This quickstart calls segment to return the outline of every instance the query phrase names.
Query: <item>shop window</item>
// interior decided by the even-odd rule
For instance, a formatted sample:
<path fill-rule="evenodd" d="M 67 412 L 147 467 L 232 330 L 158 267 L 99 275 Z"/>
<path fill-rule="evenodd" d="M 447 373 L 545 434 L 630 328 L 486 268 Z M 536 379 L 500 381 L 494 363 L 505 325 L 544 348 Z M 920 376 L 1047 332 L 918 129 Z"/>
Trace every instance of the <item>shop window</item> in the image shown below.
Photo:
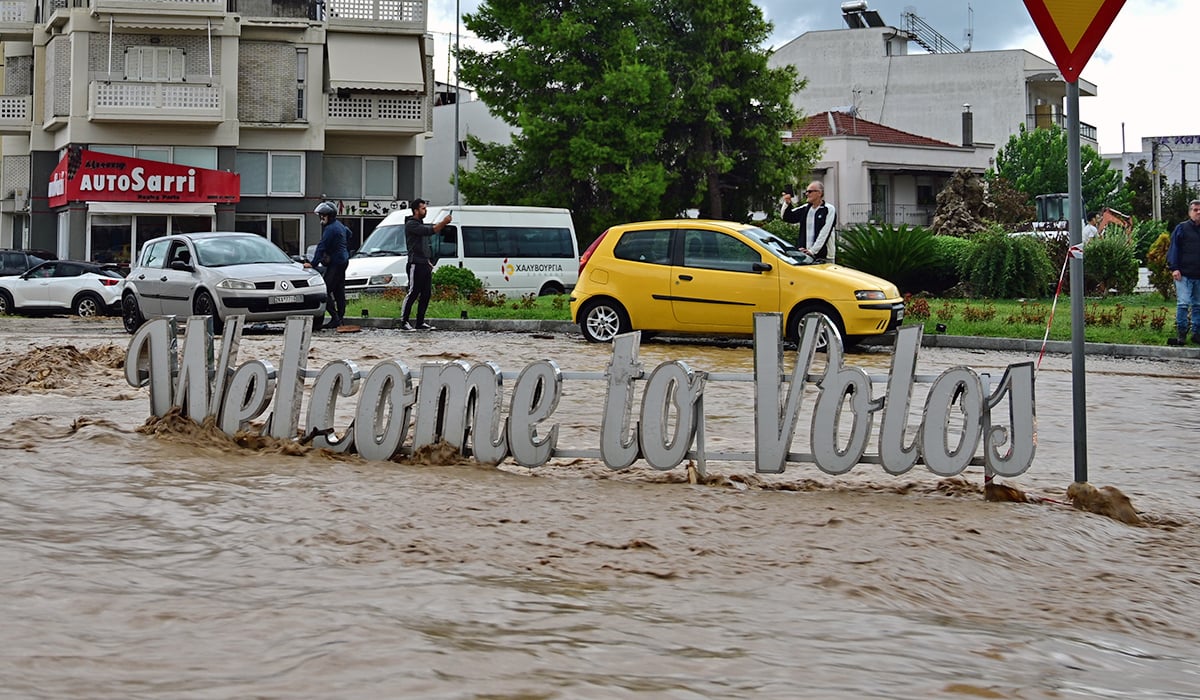
<path fill-rule="evenodd" d="M 391 200 L 395 198 L 396 190 L 396 163 L 394 158 L 349 156 L 325 156 L 323 163 L 323 184 L 325 192 L 330 198 L 355 200 L 362 199 Z"/>
<path fill-rule="evenodd" d="M 241 177 L 241 195 L 246 196 L 302 196 L 304 179 L 304 156 L 299 153 L 251 151 L 239 151 L 236 155 L 236 168 Z"/>

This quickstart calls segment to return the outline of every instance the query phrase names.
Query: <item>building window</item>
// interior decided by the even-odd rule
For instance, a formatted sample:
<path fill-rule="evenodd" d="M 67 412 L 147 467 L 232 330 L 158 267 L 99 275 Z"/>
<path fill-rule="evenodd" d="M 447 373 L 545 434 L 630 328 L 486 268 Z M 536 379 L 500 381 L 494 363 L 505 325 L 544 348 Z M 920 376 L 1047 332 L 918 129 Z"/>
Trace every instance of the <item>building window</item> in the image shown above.
<path fill-rule="evenodd" d="M 87 149 L 100 153 L 155 161 L 208 169 L 212 170 L 217 169 L 217 147 L 151 146 L 137 146 L 102 144 L 91 144 Z"/>
<path fill-rule="evenodd" d="M 244 232 L 256 233 L 269 239 L 290 255 L 297 255 L 306 254 L 306 246 L 303 248 L 303 224 L 302 217 L 291 215 L 278 215 L 246 214 L 236 216 L 236 230 Z M 313 241 L 308 245 L 315 245 L 317 241 Z"/>
<path fill-rule="evenodd" d="M 132 81 L 159 82 L 180 82 L 184 80 L 184 62 L 185 54 L 182 48 L 150 46 L 131 46 L 125 50 L 125 79 Z"/>
<path fill-rule="evenodd" d="M 465 159 L 468 155 L 469 151 L 468 148 L 468 144 L 466 140 L 458 141 L 458 159 Z"/>
<path fill-rule="evenodd" d="M 304 179 L 304 156 L 300 153 L 249 151 L 239 151 L 236 155 L 236 168 L 241 177 L 241 195 L 246 196 L 302 196 Z"/>
<path fill-rule="evenodd" d="M 297 88 L 296 121 L 304 121 L 306 117 L 305 105 L 306 101 L 306 80 L 308 68 L 308 48 L 296 48 L 297 60 Z"/>
<path fill-rule="evenodd" d="M 338 156 L 325 156 L 323 166 L 323 180 L 325 192 L 329 197 L 344 199 L 376 199 L 391 200 L 395 198 L 396 188 L 396 162 L 394 158 L 384 157 Z"/>

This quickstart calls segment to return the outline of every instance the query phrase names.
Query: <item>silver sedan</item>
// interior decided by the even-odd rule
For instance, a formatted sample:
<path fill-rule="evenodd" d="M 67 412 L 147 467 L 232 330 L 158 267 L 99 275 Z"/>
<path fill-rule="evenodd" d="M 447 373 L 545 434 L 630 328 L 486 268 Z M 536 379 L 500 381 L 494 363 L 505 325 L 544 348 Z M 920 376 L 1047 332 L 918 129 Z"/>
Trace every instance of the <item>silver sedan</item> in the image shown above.
<path fill-rule="evenodd" d="M 148 317 L 167 315 L 207 315 L 213 318 L 214 332 L 220 333 L 228 317 L 242 314 L 248 322 L 282 321 L 293 315 L 312 315 L 314 328 L 320 328 L 324 316 L 327 293 L 323 278 L 314 270 L 304 268 L 268 239 L 253 233 L 209 232 L 177 234 L 154 239 L 144 244 L 137 262 L 126 278 L 126 290 L 122 299 L 122 313 L 125 329 L 132 334 Z"/>

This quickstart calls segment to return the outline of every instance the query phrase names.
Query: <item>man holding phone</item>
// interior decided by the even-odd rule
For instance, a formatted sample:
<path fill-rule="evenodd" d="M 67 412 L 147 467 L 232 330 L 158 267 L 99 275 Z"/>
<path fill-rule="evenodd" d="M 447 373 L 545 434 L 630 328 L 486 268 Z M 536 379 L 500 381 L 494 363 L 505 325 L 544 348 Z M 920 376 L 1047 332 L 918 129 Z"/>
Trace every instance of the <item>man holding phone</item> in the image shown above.
<path fill-rule="evenodd" d="M 832 232 L 836 222 L 836 207 L 824 201 L 824 187 L 821 181 L 812 181 L 804 192 L 806 201 L 803 205 L 795 206 L 791 187 L 785 188 L 780 215 L 785 222 L 799 224 L 797 247 L 818 260 L 826 260 L 831 247 Z"/>

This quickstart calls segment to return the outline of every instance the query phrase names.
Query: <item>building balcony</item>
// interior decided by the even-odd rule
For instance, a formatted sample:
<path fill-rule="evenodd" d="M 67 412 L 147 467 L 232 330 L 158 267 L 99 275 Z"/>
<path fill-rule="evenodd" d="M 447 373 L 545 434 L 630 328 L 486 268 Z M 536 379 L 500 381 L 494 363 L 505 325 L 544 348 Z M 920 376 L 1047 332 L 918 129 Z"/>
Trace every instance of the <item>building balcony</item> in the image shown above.
<path fill-rule="evenodd" d="M 910 227 L 920 226 L 927 227 L 931 225 L 936 207 L 929 205 L 893 205 L 890 209 L 884 205 L 867 203 L 851 203 L 846 206 L 844 219 L 839 215 L 840 222 L 845 225 L 871 224 L 876 225 L 889 224 L 895 226 L 906 225 Z"/>
<path fill-rule="evenodd" d="M 32 124 L 32 95 L 0 95 L 0 135 L 29 135 Z"/>
<path fill-rule="evenodd" d="M 122 121 L 192 124 L 217 124 L 223 121 L 222 86 L 218 84 L 171 82 L 95 81 L 89 83 L 89 104 L 88 119 L 93 122 Z"/>
<path fill-rule="evenodd" d="M 377 95 L 353 94 L 346 97 L 338 97 L 335 93 L 327 96 L 326 118 L 326 131 L 338 133 L 374 134 L 395 133 L 416 135 L 430 130 L 427 118 L 430 100 L 426 95 L 408 95 L 386 94 Z"/>
<path fill-rule="evenodd" d="M 37 5 L 36 0 L 0 0 L 0 41 L 17 40 L 27 40 L 31 37 L 37 14 Z"/>
<path fill-rule="evenodd" d="M 187 17 L 192 16 L 206 17 L 224 15 L 227 8 L 227 0 L 92 0 L 87 4 L 93 14 L 105 15 L 114 14 L 151 14 L 159 16 Z"/>
<path fill-rule="evenodd" d="M 1068 119 L 1065 115 L 1057 114 L 1036 113 L 1026 115 L 1026 125 L 1027 129 L 1044 128 L 1050 128 L 1055 125 L 1065 130 L 1068 125 Z M 1098 144 L 1096 127 L 1080 121 L 1080 142 L 1096 148 Z"/>
<path fill-rule="evenodd" d="M 317 2 L 317 19 L 326 21 L 330 29 L 341 29 L 372 30 L 392 33 L 400 31 L 425 34 L 427 26 L 427 0 L 325 0 L 324 6 Z"/>

